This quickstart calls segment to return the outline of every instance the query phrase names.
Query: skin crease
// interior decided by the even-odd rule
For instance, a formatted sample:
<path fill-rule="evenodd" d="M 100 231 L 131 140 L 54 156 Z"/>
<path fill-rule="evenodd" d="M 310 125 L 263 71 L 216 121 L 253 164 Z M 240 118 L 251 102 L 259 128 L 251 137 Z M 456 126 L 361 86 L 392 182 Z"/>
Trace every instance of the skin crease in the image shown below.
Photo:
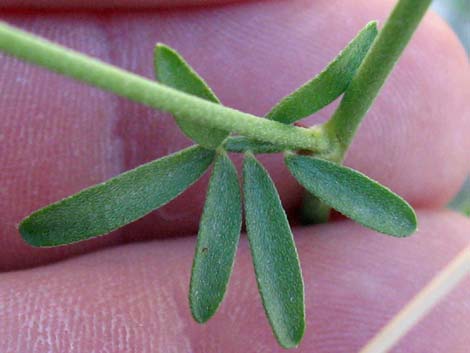
<path fill-rule="evenodd" d="M 272 352 L 278 350 L 262 310 L 256 290 L 246 243 L 243 239 L 231 288 L 219 314 L 205 327 L 191 322 L 186 297 L 195 237 L 162 240 L 124 245 L 139 240 L 192 234 L 196 231 L 207 179 L 199 183 L 178 200 L 138 222 L 108 236 L 72 246 L 50 249 L 32 249 L 22 242 L 15 225 L 31 211 L 130 168 L 189 145 L 168 116 L 0 55 L 0 104 L 2 108 L 0 169 L 0 267 L 4 272 L 28 268 L 112 245 L 118 246 L 54 264 L 0 275 L 0 352 L 220 352 Z M 450 212 L 437 211 L 456 193 L 469 169 L 469 104 L 464 101 L 470 91 L 468 59 L 452 32 L 436 16 L 429 13 L 362 126 L 345 162 L 392 188 L 419 209 L 435 209 L 419 212 L 420 230 L 415 236 L 403 241 L 380 235 L 344 220 L 324 226 L 295 229 L 306 284 L 308 328 L 299 352 L 355 352 L 431 278 L 469 242 L 470 222 Z M 275 102 L 320 71 L 368 20 L 385 18 L 394 2 L 364 1 L 302 1 L 245 3 L 225 6 L 142 12 L 116 11 L 109 13 L 25 12 L 9 10 L 0 12 L 0 18 L 46 37 L 148 77 L 152 77 L 152 47 L 159 40 L 176 48 L 201 73 L 225 104 L 262 116 Z M 462 352 L 470 345 L 468 293 L 470 286 L 468 279 L 402 341 L 396 352 Z M 286 208 L 293 214 L 298 206 L 301 190 L 284 169 L 278 157 L 263 158 L 278 184 Z M 323 121 L 332 111 L 330 107 L 308 122 Z"/>

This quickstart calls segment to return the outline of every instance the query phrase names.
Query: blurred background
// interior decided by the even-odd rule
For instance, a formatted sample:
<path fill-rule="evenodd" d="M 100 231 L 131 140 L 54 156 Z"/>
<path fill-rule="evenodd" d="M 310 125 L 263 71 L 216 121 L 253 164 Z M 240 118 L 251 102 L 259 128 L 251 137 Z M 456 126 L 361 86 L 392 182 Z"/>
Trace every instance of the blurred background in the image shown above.
<path fill-rule="evenodd" d="M 470 0 L 434 0 L 433 5 L 433 9 L 441 15 L 452 27 L 457 34 L 466 49 L 468 56 L 470 49 Z M 468 177 L 460 192 L 450 204 L 450 207 L 463 213 L 470 217 L 470 177 Z"/>
<path fill-rule="evenodd" d="M 441 15 L 452 27 L 459 37 L 466 49 L 468 55 L 470 48 L 470 0 L 434 0 L 433 5 L 433 9 Z"/>

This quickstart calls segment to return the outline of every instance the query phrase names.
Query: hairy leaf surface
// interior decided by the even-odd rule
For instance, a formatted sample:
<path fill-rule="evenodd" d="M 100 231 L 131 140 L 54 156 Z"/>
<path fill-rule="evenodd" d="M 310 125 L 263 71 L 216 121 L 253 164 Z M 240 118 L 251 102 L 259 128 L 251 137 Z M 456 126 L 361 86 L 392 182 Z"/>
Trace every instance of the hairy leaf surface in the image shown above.
<path fill-rule="evenodd" d="M 191 147 L 176 153 L 140 166 L 102 183 L 83 190 L 76 194 L 33 213 L 22 222 L 19 229 L 24 239 L 30 244 L 36 246 L 53 246 L 67 244 L 83 240 L 110 232 L 142 217 L 153 210 L 162 206 L 176 197 L 202 176 L 213 160 L 215 152 L 201 147 Z"/>
<path fill-rule="evenodd" d="M 163 44 L 158 44 L 155 49 L 155 68 L 157 79 L 164 84 L 171 87 L 189 94 L 191 94 L 215 103 L 221 103 L 213 92 L 204 81 L 175 50 Z M 229 133 L 223 130 L 212 128 L 191 122 L 181 118 L 176 115 L 174 117 L 178 125 L 185 134 L 188 137 L 197 143 L 208 148 L 216 148 L 222 143 Z"/>
<path fill-rule="evenodd" d="M 363 60 L 378 33 L 376 22 L 371 22 L 365 26 L 353 40 L 348 45 L 322 72 L 289 95 L 283 98 L 266 116 L 269 119 L 289 124 L 315 113 L 332 102 L 344 92 L 353 78 L 356 71 Z"/>
<path fill-rule="evenodd" d="M 222 152 L 217 156 L 210 182 L 204 209 L 199 228 L 198 237 L 193 264 L 189 295 L 191 311 L 196 321 L 204 323 L 214 315 L 223 299 L 232 271 L 241 229 L 242 216 L 241 193 L 236 169 L 226 153 Z"/>
<path fill-rule="evenodd" d="M 285 348 L 294 347 L 298 345 L 304 333 L 305 325 L 305 314 L 303 281 L 297 252 L 289 224 L 276 189 L 267 172 L 252 154 L 246 154 L 243 168 L 246 227 L 259 289 L 264 307 L 278 342 Z"/>
<path fill-rule="evenodd" d="M 285 159 L 286 165 L 296 179 L 311 193 L 330 206 L 346 216 L 367 227 L 383 233 L 399 237 L 409 236 L 416 230 L 417 224 L 415 212 L 408 203 L 399 196 L 380 184 L 361 173 L 351 169 L 328 161 L 307 156 L 288 154 Z"/>

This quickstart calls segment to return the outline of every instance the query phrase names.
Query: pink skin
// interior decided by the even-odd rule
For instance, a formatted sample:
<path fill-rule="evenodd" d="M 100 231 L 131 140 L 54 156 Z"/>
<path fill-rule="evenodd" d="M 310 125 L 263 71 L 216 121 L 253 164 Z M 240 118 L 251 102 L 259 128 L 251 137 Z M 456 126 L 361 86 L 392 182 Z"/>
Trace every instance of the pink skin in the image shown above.
<path fill-rule="evenodd" d="M 221 311 L 204 327 L 191 322 L 186 296 L 195 237 L 190 237 L 129 244 L 136 241 L 195 234 L 205 191 L 205 179 L 165 208 L 109 236 L 66 247 L 36 250 L 26 245 L 17 233 L 16 224 L 31 211 L 125 170 L 188 145 L 170 117 L 0 55 L 0 105 L 2 113 L 0 169 L 0 270 L 21 270 L 0 275 L 0 352 L 168 352 L 170 348 L 180 352 L 272 352 L 278 349 L 270 331 L 257 294 L 246 242 L 242 240 L 234 277 Z M 344 219 L 321 227 L 295 228 L 306 284 L 308 328 L 299 352 L 355 352 L 469 241 L 470 221 L 453 213 L 440 211 L 460 186 L 469 170 L 470 130 L 469 103 L 470 86 L 468 60 L 453 34 L 439 18 L 429 13 L 368 116 L 345 162 L 394 189 L 419 209 L 420 231 L 413 237 L 402 241 L 375 233 Z M 384 20 L 394 3 L 389 1 L 323 1 L 248 2 L 225 6 L 169 10 L 94 12 L 1 11 L 1 19 L 150 78 L 153 74 L 151 51 L 157 40 L 177 48 L 207 80 L 225 104 L 262 116 L 276 101 L 321 70 L 368 20 Z M 466 281 L 404 339 L 395 352 L 464 352 L 470 344 L 470 307 L 466 304 L 470 282 Z M 278 183 L 285 207 L 295 215 L 302 191 L 274 155 L 263 159 Z M 333 110 L 329 107 L 308 122 L 312 124 L 324 120 Z M 31 268 L 99 249 L 91 254 L 37 268 Z M 49 1 L 34 2 L 49 7 Z"/>

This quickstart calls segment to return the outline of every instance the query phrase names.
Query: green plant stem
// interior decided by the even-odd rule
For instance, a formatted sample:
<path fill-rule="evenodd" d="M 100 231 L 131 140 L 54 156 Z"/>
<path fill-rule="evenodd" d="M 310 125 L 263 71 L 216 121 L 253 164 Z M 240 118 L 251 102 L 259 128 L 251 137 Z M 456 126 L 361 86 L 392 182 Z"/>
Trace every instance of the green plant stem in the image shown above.
<path fill-rule="evenodd" d="M 199 124 L 237 133 L 244 136 L 250 137 L 284 146 L 289 149 L 304 149 L 316 152 L 322 152 L 331 148 L 325 135 L 321 129 L 308 129 L 287 125 L 261 118 L 210 102 L 192 95 L 187 94 L 118 68 L 61 46 L 11 26 L 5 23 L 0 23 L 0 50 L 26 61 L 100 88 L 160 110 L 166 111 Z"/>
<path fill-rule="evenodd" d="M 362 120 L 374 102 L 379 92 L 420 22 L 432 0 L 400 0 L 389 17 L 357 71 L 345 93 L 338 108 L 328 122 L 324 124 L 325 131 L 329 136 L 330 141 L 336 140 L 338 153 L 321 156 L 334 162 L 340 163 L 344 158 L 355 134 Z M 303 220 L 307 223 L 321 223 L 327 220 L 329 213 L 327 208 L 315 197 L 307 193 L 304 198 L 301 210 Z"/>
<path fill-rule="evenodd" d="M 381 88 L 389 75 L 425 13 L 432 0 L 400 0 L 396 6 L 377 37 L 345 93 L 340 105 L 332 117 L 325 125 L 325 130 L 337 139 L 342 153 L 337 163 L 343 159 L 352 140 L 363 118 L 373 103 Z"/>
<path fill-rule="evenodd" d="M 277 153 L 284 152 L 286 149 L 281 146 L 266 142 L 261 142 L 241 136 L 231 136 L 226 139 L 223 146 L 226 151 L 236 153 L 243 153 L 251 151 L 251 152 L 256 154 L 269 153 Z"/>
<path fill-rule="evenodd" d="M 470 176 L 467 176 L 467 178 L 464 184 L 458 193 L 454 198 L 449 204 L 448 207 L 452 209 L 465 215 L 470 217 Z"/>
<path fill-rule="evenodd" d="M 327 223 L 330 218 L 331 209 L 328 205 L 324 203 L 309 191 L 305 190 L 304 194 L 302 198 L 302 206 L 300 210 L 300 221 L 304 224 L 320 224 Z"/>

